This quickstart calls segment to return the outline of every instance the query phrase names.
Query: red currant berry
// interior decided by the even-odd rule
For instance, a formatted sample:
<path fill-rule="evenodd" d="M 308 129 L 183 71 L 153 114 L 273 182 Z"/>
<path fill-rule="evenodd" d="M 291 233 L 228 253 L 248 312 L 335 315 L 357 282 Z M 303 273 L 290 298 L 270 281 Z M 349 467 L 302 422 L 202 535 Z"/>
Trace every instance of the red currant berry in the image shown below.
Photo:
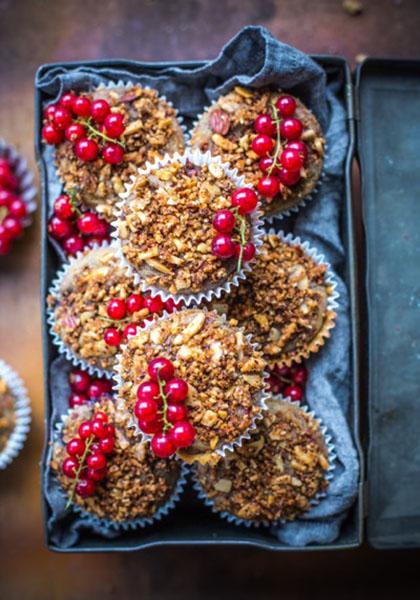
<path fill-rule="evenodd" d="M 73 407 L 82 405 L 86 403 L 88 399 L 86 395 L 80 392 L 72 392 L 69 396 L 68 400 L 70 408 L 74 408 Z"/>
<path fill-rule="evenodd" d="M 107 163 L 116 165 L 122 163 L 124 156 L 124 151 L 121 145 L 114 143 L 109 143 L 102 149 L 102 154 L 103 158 Z"/>
<path fill-rule="evenodd" d="M 144 308 L 148 309 L 150 313 L 155 314 L 153 313 L 158 313 L 162 311 L 164 307 L 164 303 L 159 295 L 158 295 L 154 297 L 150 296 L 147 296 L 144 300 Z"/>
<path fill-rule="evenodd" d="M 53 207 L 55 215 L 62 219 L 69 219 L 74 217 L 74 208 L 70 198 L 67 194 L 62 194 L 55 199 Z"/>
<path fill-rule="evenodd" d="M 273 159 L 269 157 L 264 157 L 266 158 L 261 158 L 259 162 L 259 169 L 265 173 L 267 173 L 271 170 L 271 174 L 276 175 L 278 174 L 278 168 L 276 167 L 272 168 L 273 163 Z"/>
<path fill-rule="evenodd" d="M 86 97 L 82 96 L 73 98 L 72 106 L 72 110 L 77 116 L 84 117 L 89 117 L 91 112 L 91 104 L 90 100 Z"/>
<path fill-rule="evenodd" d="M 243 249 L 242 256 L 243 261 L 247 262 L 253 259 L 255 255 L 256 251 L 254 244 L 251 242 L 247 242 L 249 243 L 246 243 Z M 239 258 L 240 254 L 241 247 L 240 244 L 237 244 L 235 251 L 236 256 Z"/>
<path fill-rule="evenodd" d="M 284 390 L 284 396 L 288 397 L 293 401 L 300 401 L 303 395 L 303 391 L 301 387 L 297 385 L 293 385 L 295 386 L 287 386 Z"/>
<path fill-rule="evenodd" d="M 5 235 L 0 235 L 0 255 L 7 255 L 10 251 L 12 246 L 11 242 L 9 238 L 4 236 Z"/>
<path fill-rule="evenodd" d="M 124 327 L 123 334 L 124 338 L 127 339 L 130 337 L 134 336 L 137 334 L 137 330 L 138 326 L 136 323 L 129 323 Z"/>
<path fill-rule="evenodd" d="M 254 211 L 258 203 L 258 199 L 256 193 L 250 188 L 238 188 L 232 195 L 231 201 L 233 206 L 239 206 L 239 213 L 242 215 L 250 213 Z"/>
<path fill-rule="evenodd" d="M 214 255 L 220 258 L 225 259 L 231 258 L 235 253 L 235 245 L 232 240 L 231 237 L 225 234 L 219 234 L 213 238 L 211 246 L 212 252 Z"/>
<path fill-rule="evenodd" d="M 85 451 L 86 447 L 85 443 L 82 439 L 78 438 L 73 438 L 67 443 L 66 448 L 68 454 L 72 456 L 82 456 Z"/>
<path fill-rule="evenodd" d="M 112 299 L 109 303 L 107 307 L 107 313 L 110 318 L 114 320 L 119 320 L 123 319 L 126 315 L 127 309 L 125 301 L 122 299 Z"/>
<path fill-rule="evenodd" d="M 17 198 L 11 191 L 4 189 L 0 189 L 0 207 L 9 207 L 13 200 Z"/>
<path fill-rule="evenodd" d="M 48 230 L 52 237 L 58 240 L 61 240 L 70 236 L 73 232 L 73 228 L 71 224 L 67 221 L 60 218 L 54 215 L 50 218 L 48 226 Z"/>
<path fill-rule="evenodd" d="M 71 123 L 65 130 L 65 137 L 68 141 L 73 143 L 82 138 L 86 137 L 86 130 L 84 126 L 79 123 Z"/>
<path fill-rule="evenodd" d="M 71 92 L 64 93 L 59 102 L 59 105 L 71 111 L 73 110 L 73 102 L 76 97 L 76 95 L 72 92 Z"/>
<path fill-rule="evenodd" d="M 48 144 L 57 145 L 63 141 L 63 132 L 58 130 L 52 123 L 48 123 L 42 127 L 42 137 L 44 141 Z"/>
<path fill-rule="evenodd" d="M 308 155 L 308 148 L 306 144 L 301 140 L 296 140 L 291 142 L 290 142 L 286 145 L 285 150 L 291 149 L 296 150 L 298 151 L 304 163 L 307 159 Z"/>
<path fill-rule="evenodd" d="M 168 381 L 165 386 L 164 391 L 169 401 L 175 403 L 183 402 L 187 398 L 188 392 L 188 385 L 186 381 L 180 378 L 173 378 Z"/>
<path fill-rule="evenodd" d="M 83 498 L 86 498 L 91 496 L 95 493 L 96 487 L 94 482 L 90 479 L 81 479 L 77 484 L 75 490 L 77 495 L 78 495 Z"/>
<path fill-rule="evenodd" d="M 106 425 L 107 435 L 108 437 L 112 437 L 115 438 L 115 428 L 113 425 L 109 424 Z"/>
<path fill-rule="evenodd" d="M 146 422 L 155 420 L 157 416 L 158 410 L 158 404 L 152 399 L 138 400 L 135 405 L 134 413 L 138 420 Z"/>
<path fill-rule="evenodd" d="M 92 422 L 92 431 L 95 436 L 100 439 L 107 437 L 108 433 L 107 430 L 106 425 L 101 419 L 97 419 L 96 416 L 95 416 Z"/>
<path fill-rule="evenodd" d="M 84 241 L 81 236 L 75 235 L 67 238 L 63 243 L 63 248 L 67 254 L 74 256 L 79 252 L 83 250 L 84 246 Z"/>
<path fill-rule="evenodd" d="M 92 422 L 90 421 L 83 421 L 79 427 L 78 431 L 80 438 L 85 439 L 86 439 L 92 435 Z"/>
<path fill-rule="evenodd" d="M 291 371 L 290 367 L 289 367 L 285 365 L 279 366 L 281 365 L 276 364 L 273 370 L 278 377 L 286 378 L 290 377 Z"/>
<path fill-rule="evenodd" d="M 294 382 L 295 383 L 299 385 L 305 385 L 306 382 L 308 377 L 308 374 L 307 370 L 303 365 L 292 370 L 292 378 Z"/>
<path fill-rule="evenodd" d="M 145 381 L 140 384 L 137 390 L 137 397 L 139 401 L 148 400 L 158 400 L 160 397 L 160 392 L 158 384 L 154 381 Z"/>
<path fill-rule="evenodd" d="M 291 96 L 285 95 L 280 97 L 279 97 L 276 103 L 276 106 L 280 113 L 283 118 L 290 117 L 294 115 L 296 108 L 296 100 Z"/>
<path fill-rule="evenodd" d="M 281 390 L 282 387 L 280 382 L 276 376 L 271 374 L 266 380 L 269 387 L 270 392 L 274 394 L 279 394 Z"/>
<path fill-rule="evenodd" d="M 25 202 L 20 198 L 19 197 L 15 197 L 11 202 L 9 206 L 9 215 L 13 216 L 19 219 L 21 219 L 26 216 L 27 212 L 27 208 Z"/>
<path fill-rule="evenodd" d="M 120 345 L 122 340 L 122 336 L 120 332 L 115 328 L 112 327 L 105 330 L 104 337 L 106 344 L 112 347 L 115 347 Z"/>
<path fill-rule="evenodd" d="M 115 441 L 113 437 L 106 437 L 100 440 L 100 448 L 101 450 L 105 455 L 110 454 L 114 451 Z"/>
<path fill-rule="evenodd" d="M 53 119 L 57 106 L 56 104 L 51 104 L 47 106 L 44 111 L 44 118 L 50 121 Z"/>
<path fill-rule="evenodd" d="M 56 129 L 61 130 L 65 130 L 72 122 L 72 116 L 69 110 L 61 106 L 58 106 L 55 111 L 53 119 L 53 123 Z"/>
<path fill-rule="evenodd" d="M 143 308 L 144 303 L 143 301 L 143 297 L 139 294 L 132 294 L 127 298 L 126 303 L 127 311 L 131 314 L 132 314 L 139 311 Z"/>
<path fill-rule="evenodd" d="M 301 178 L 300 171 L 290 171 L 286 169 L 282 168 L 279 173 L 278 177 L 280 181 L 283 185 L 289 186 L 289 187 L 294 185 L 299 182 L 300 178 Z"/>
<path fill-rule="evenodd" d="M 62 467 L 63 474 L 67 477 L 73 479 L 76 477 L 76 472 L 79 466 L 79 462 L 78 461 L 75 457 L 71 456 L 64 460 Z"/>
<path fill-rule="evenodd" d="M 107 463 L 105 455 L 99 452 L 94 452 L 89 455 L 87 459 L 87 466 L 95 470 L 99 470 L 105 468 Z"/>
<path fill-rule="evenodd" d="M 176 448 L 182 448 L 190 446 L 194 441 L 196 434 L 195 429 L 191 423 L 187 421 L 178 421 L 173 427 L 170 432 L 170 437 L 173 443 Z"/>
<path fill-rule="evenodd" d="M 182 301 L 175 303 L 175 302 L 172 298 L 168 298 L 167 302 L 166 300 L 165 303 L 165 308 L 167 311 L 167 312 L 171 314 L 175 309 L 180 310 L 182 307 Z"/>
<path fill-rule="evenodd" d="M 278 194 L 280 189 L 279 184 L 279 180 L 275 176 L 271 175 L 267 175 L 263 177 L 258 181 L 258 190 L 261 195 L 268 198 L 273 198 Z"/>
<path fill-rule="evenodd" d="M 106 423 L 108 422 L 108 418 L 106 414 L 102 411 L 96 411 L 93 416 L 93 420 L 101 421 L 102 423 Z"/>
<path fill-rule="evenodd" d="M 118 113 L 111 113 L 105 118 L 104 125 L 107 136 L 114 138 L 119 138 L 123 133 L 125 128 L 124 123 L 124 118 L 122 114 Z"/>
<path fill-rule="evenodd" d="M 212 224 L 215 230 L 221 233 L 230 233 L 234 229 L 236 220 L 235 217 L 231 211 L 227 209 L 223 209 L 216 212 L 213 219 Z"/>
<path fill-rule="evenodd" d="M 148 366 L 148 372 L 152 380 L 155 381 L 162 380 L 167 381 L 173 378 L 174 372 L 174 366 L 171 361 L 164 357 L 157 357 L 150 362 Z"/>
<path fill-rule="evenodd" d="M 175 447 L 169 435 L 164 433 L 156 433 L 153 437 L 151 441 L 151 447 L 152 451 L 157 457 L 162 458 L 167 458 L 171 456 L 175 451 Z"/>
<path fill-rule="evenodd" d="M 152 421 L 145 421 L 139 420 L 138 423 L 139 427 L 143 433 L 148 434 L 153 434 L 161 432 L 163 428 L 163 421 L 159 418 Z"/>
<path fill-rule="evenodd" d="M 10 239 L 13 239 L 17 237 L 22 233 L 23 229 L 19 219 L 15 217 L 11 216 L 7 216 L 2 220 L 2 225 L 7 233 Z"/>
<path fill-rule="evenodd" d="M 112 383 L 104 379 L 94 379 L 90 384 L 88 390 L 88 396 L 90 400 L 95 400 L 99 399 L 103 395 L 110 394 L 112 390 Z"/>
<path fill-rule="evenodd" d="M 259 134 L 265 134 L 269 136 L 275 136 L 276 132 L 276 126 L 269 114 L 260 114 L 254 122 L 254 130 Z"/>
<path fill-rule="evenodd" d="M 77 219 L 77 226 L 80 232 L 84 235 L 95 235 L 97 231 L 101 226 L 99 217 L 95 213 L 91 212 L 86 212 Z"/>
<path fill-rule="evenodd" d="M 288 170 L 293 171 L 299 171 L 303 164 L 303 160 L 300 154 L 297 150 L 291 149 L 286 149 L 281 153 L 280 160 L 282 167 Z"/>
<path fill-rule="evenodd" d="M 91 115 L 94 120 L 98 123 L 103 123 L 105 119 L 110 113 L 110 106 L 106 100 L 101 99 L 97 99 L 92 102 L 91 107 Z"/>
<path fill-rule="evenodd" d="M 300 120 L 293 118 L 287 118 L 281 122 L 280 127 L 280 133 L 282 137 L 289 140 L 293 140 L 298 139 L 301 135 L 303 130 L 303 126 Z"/>
<path fill-rule="evenodd" d="M 187 410 L 185 406 L 181 404 L 168 404 L 167 409 L 167 419 L 170 423 L 174 423 L 186 419 L 187 415 Z"/>
<path fill-rule="evenodd" d="M 104 479 L 107 473 L 107 469 L 105 468 L 96 470 L 88 467 L 87 472 L 87 479 L 92 481 L 94 482 L 98 482 Z"/>
<path fill-rule="evenodd" d="M 258 156 L 263 157 L 267 156 L 274 148 L 274 142 L 272 138 L 265 134 L 261 134 L 256 136 L 253 140 L 251 145 L 253 150 Z"/>
<path fill-rule="evenodd" d="M 95 160 L 98 156 L 99 148 L 96 142 L 87 138 L 80 138 L 75 145 L 75 153 L 78 158 L 83 161 L 87 162 Z"/>

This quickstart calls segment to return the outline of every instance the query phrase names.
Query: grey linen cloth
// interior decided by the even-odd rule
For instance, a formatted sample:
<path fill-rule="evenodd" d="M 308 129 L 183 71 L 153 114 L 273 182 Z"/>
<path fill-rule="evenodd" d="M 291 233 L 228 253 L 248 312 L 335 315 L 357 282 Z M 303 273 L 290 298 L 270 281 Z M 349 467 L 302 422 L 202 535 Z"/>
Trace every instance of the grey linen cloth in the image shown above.
<path fill-rule="evenodd" d="M 129 65 L 121 61 L 84 67 L 60 66 L 38 73 L 36 85 L 54 101 L 65 89 L 82 90 L 113 81 L 131 81 L 154 87 L 172 102 L 188 125 L 211 102 L 237 84 L 253 87 L 269 85 L 291 91 L 313 110 L 326 133 L 328 148 L 325 167 L 325 178 L 316 194 L 296 216 L 276 222 L 276 227 L 293 232 L 322 252 L 332 267 L 337 278 L 340 296 L 337 323 L 330 340 L 308 363 L 310 374 L 306 396 L 309 405 L 322 420 L 332 436 L 337 455 L 335 474 L 326 497 L 305 516 L 291 523 L 270 528 L 271 534 L 287 545 L 294 546 L 331 543 L 338 537 L 341 525 L 357 493 L 359 467 L 357 454 L 349 427 L 349 355 L 350 333 L 348 292 L 340 276 L 344 268 L 344 252 L 339 229 L 339 221 L 343 198 L 344 159 L 349 140 L 343 107 L 336 96 L 337 80 L 327 85 L 325 73 L 311 58 L 297 50 L 279 42 L 264 28 L 251 26 L 243 29 L 222 50 L 216 59 L 199 68 L 166 67 L 157 71 L 150 66 L 133 63 Z M 49 524 L 52 541 L 63 547 L 73 546 L 85 524 L 77 515 L 64 513 L 64 503 L 54 478 L 47 465 L 44 481 L 46 497 L 51 509 Z M 64 359 L 56 359 L 50 372 L 53 403 L 51 433 L 61 414 L 67 410 L 67 392 Z M 50 180 L 54 181 L 54 171 L 49 148 L 43 152 Z M 109 537 L 116 534 L 103 528 L 96 528 L 96 532 Z"/>

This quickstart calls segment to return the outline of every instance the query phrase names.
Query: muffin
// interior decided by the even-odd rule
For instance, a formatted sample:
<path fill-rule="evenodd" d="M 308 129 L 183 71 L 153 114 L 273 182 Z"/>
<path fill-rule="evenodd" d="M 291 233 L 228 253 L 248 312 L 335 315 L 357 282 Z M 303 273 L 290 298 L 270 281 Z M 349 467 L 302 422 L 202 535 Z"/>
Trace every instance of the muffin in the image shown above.
<path fill-rule="evenodd" d="M 163 304 L 160 299 L 142 298 L 138 293 L 133 281 L 120 261 L 115 247 L 105 245 L 86 251 L 68 264 L 59 275 L 53 284 L 47 299 L 51 333 L 60 351 L 75 364 L 81 365 L 92 373 L 102 375 L 111 373 L 115 362 L 115 357 L 119 350 L 119 344 L 123 341 L 126 328 L 142 323 L 144 319 L 151 318 L 154 311 L 163 310 Z M 138 302 L 130 303 L 134 294 Z"/>
<path fill-rule="evenodd" d="M 219 156 L 233 168 L 237 168 L 239 175 L 243 175 L 247 183 L 257 187 L 263 198 L 262 209 L 266 215 L 284 212 L 299 205 L 314 189 L 320 177 L 323 166 L 325 141 L 318 121 L 309 109 L 297 98 L 279 90 L 273 91 L 266 88 L 252 89 L 236 86 L 232 91 L 222 96 L 202 114 L 192 131 L 190 142 L 191 147 L 203 151 L 209 150 L 213 156 Z M 274 156 L 278 159 L 274 165 L 260 161 Z M 290 154 L 282 155 L 287 145 L 287 150 L 298 150 L 298 155 Z M 256 145 L 254 139 L 262 133 L 264 140 Z M 287 98 L 280 101 L 279 109 L 276 104 L 279 98 Z M 263 177 L 270 174 L 269 182 Z M 273 118 L 278 118 L 278 128 Z"/>
<path fill-rule="evenodd" d="M 241 260 L 237 251 L 241 246 L 254 249 L 258 242 L 257 197 L 251 189 L 241 187 L 241 181 L 234 177 L 226 166 L 210 160 L 208 156 L 188 153 L 182 156 L 168 157 L 138 176 L 133 185 L 123 197 L 115 227 L 125 260 L 134 272 L 140 275 L 144 285 L 156 292 L 161 292 L 164 297 L 183 298 L 188 304 L 215 293 L 222 287 L 237 282 L 238 276 L 244 277 L 243 268 L 248 268 L 246 261 L 252 258 L 244 253 Z M 214 225 L 215 214 L 230 213 L 234 223 L 229 235 L 220 234 Z M 238 214 L 239 208 L 231 206 L 238 194 L 250 196 L 246 214 Z M 232 251 L 226 253 L 217 246 L 219 240 L 224 240 Z"/>
<path fill-rule="evenodd" d="M 288 521 L 296 519 L 308 511 L 311 507 L 328 488 L 328 472 L 330 468 L 328 447 L 317 420 L 297 405 L 273 398 L 268 401 L 268 410 L 251 436 L 241 447 L 229 452 L 217 464 L 197 465 L 195 474 L 200 494 L 213 509 L 238 524 L 270 524 L 280 521 Z"/>
<path fill-rule="evenodd" d="M 155 90 L 137 85 L 117 85 L 113 87 L 100 86 L 93 92 L 79 94 L 92 100 L 103 99 L 110 104 L 112 112 L 123 114 L 125 129 L 120 138 L 124 145 L 124 156 L 121 164 L 109 164 L 101 157 L 94 160 L 83 161 L 76 157 L 72 143 L 66 140 L 57 145 L 55 156 L 57 171 L 66 191 L 77 190 L 79 194 L 78 198 L 86 207 L 95 208 L 108 222 L 112 220 L 112 207 L 118 199 L 118 194 L 124 191 L 124 184 L 128 183 L 139 167 L 144 167 L 147 161 L 152 161 L 168 152 L 173 153 L 184 149 L 184 138 L 182 128 L 177 118 L 176 110 Z"/>
<path fill-rule="evenodd" d="M 152 322 L 135 336 L 130 338 L 120 354 L 117 368 L 119 396 L 129 409 L 134 412 L 139 394 L 139 386 L 150 379 L 150 365 L 155 358 L 162 357 L 172 363 L 176 377 L 185 381 L 188 386 L 188 396 L 184 399 L 188 421 L 195 428 L 195 438 L 191 445 L 177 450 L 178 455 L 187 462 L 215 460 L 214 453 L 223 455 L 226 449 L 241 441 L 255 425 L 255 420 L 260 417 L 265 398 L 262 354 L 256 350 L 241 330 L 233 326 L 214 311 L 209 312 L 198 309 L 187 309 Z"/>
<path fill-rule="evenodd" d="M 211 307 L 238 323 L 252 338 L 259 345 L 270 368 L 279 365 L 291 366 L 293 361 L 298 362 L 315 352 L 323 345 L 331 330 L 335 325 L 335 311 L 337 294 L 327 265 L 306 245 L 288 235 L 270 233 L 263 236 L 263 243 L 252 272 L 248 276 L 247 280 L 243 282 L 228 295 L 211 303 Z"/>
<path fill-rule="evenodd" d="M 126 413 L 115 406 L 111 399 L 92 405 L 82 405 L 70 410 L 64 419 L 60 433 L 53 442 L 50 465 L 68 501 L 67 507 L 71 506 L 92 519 L 98 519 L 114 527 L 144 525 L 167 513 L 177 498 L 185 479 L 180 463 L 175 460 L 160 460 L 152 455 L 146 443 L 133 436 L 133 432 L 125 427 Z M 94 426 L 94 431 L 100 435 L 101 423 L 109 432 L 106 437 L 99 437 L 94 433 L 90 433 L 85 423 L 98 421 L 100 416 L 99 426 Z M 77 475 L 77 470 L 83 471 L 83 475 Z M 106 467 L 100 466 L 105 461 Z"/>

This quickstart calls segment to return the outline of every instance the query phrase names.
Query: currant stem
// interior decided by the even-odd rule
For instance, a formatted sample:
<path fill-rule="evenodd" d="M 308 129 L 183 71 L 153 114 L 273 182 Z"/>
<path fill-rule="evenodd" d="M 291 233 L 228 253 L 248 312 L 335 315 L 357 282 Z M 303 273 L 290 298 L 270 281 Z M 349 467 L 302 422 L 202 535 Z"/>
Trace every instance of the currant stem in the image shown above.
<path fill-rule="evenodd" d="M 70 200 L 72 206 L 75 213 L 78 217 L 82 215 L 82 213 L 78 207 L 78 204 L 76 198 L 77 191 L 76 188 L 72 188 L 68 193 Z"/>
<path fill-rule="evenodd" d="M 163 410 L 161 411 L 164 425 L 163 426 L 163 432 L 165 433 L 171 426 L 171 425 L 167 419 L 167 412 L 168 404 L 167 397 L 164 391 L 164 384 L 159 375 L 158 373 L 157 379 L 158 377 L 158 382 L 160 395 L 162 399 L 163 406 Z"/>
<path fill-rule="evenodd" d="M 234 215 L 236 219 L 240 221 L 240 226 L 239 230 L 240 236 L 240 251 L 237 264 L 237 272 L 239 273 L 242 267 L 243 261 L 243 257 L 244 247 L 246 244 L 246 227 L 247 223 L 245 218 L 239 213 L 239 207 L 237 206 L 230 209 Z"/>
<path fill-rule="evenodd" d="M 276 145 L 272 164 L 268 170 L 268 175 L 271 175 L 276 165 L 280 152 L 282 149 L 281 141 L 280 126 L 281 120 L 278 116 L 278 111 L 273 101 L 272 104 L 272 117 L 274 122 L 276 126 Z"/>
<path fill-rule="evenodd" d="M 93 126 L 90 121 L 90 119 L 83 119 L 83 118 L 78 120 L 81 124 L 85 126 L 92 134 L 93 135 L 98 136 L 105 140 L 106 141 L 111 143 L 115 143 L 119 145 L 123 148 L 125 148 L 125 144 L 121 141 L 116 139 L 111 138 L 104 133 L 100 131 Z"/>
<path fill-rule="evenodd" d="M 80 461 L 78 469 L 77 469 L 75 478 L 71 486 L 68 500 L 65 508 L 68 509 L 72 503 L 74 498 L 76 486 L 80 480 L 80 475 L 85 465 L 86 458 L 90 448 L 94 440 L 94 436 L 92 434 L 85 443 L 85 450 Z"/>

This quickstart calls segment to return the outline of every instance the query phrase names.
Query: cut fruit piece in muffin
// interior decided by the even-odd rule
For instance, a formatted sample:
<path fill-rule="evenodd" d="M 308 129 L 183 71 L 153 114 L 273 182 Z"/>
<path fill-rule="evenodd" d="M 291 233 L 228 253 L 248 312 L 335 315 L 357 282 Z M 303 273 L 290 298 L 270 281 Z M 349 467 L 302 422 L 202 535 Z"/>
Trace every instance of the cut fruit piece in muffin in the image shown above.
<path fill-rule="evenodd" d="M 188 462 L 213 460 L 228 447 L 238 442 L 253 427 L 263 408 L 264 388 L 263 360 L 260 352 L 256 351 L 240 329 L 233 327 L 214 311 L 209 312 L 196 309 L 188 309 L 161 318 L 128 340 L 120 356 L 117 368 L 120 398 L 132 412 L 136 412 L 136 403 L 143 389 L 142 384 L 150 379 L 149 364 L 156 358 L 163 357 L 172 363 L 176 377 L 188 383 L 188 394 L 183 401 L 186 408 L 186 420 L 195 428 L 195 438 L 190 446 L 178 450 L 178 455 Z"/>
<path fill-rule="evenodd" d="M 323 345 L 335 323 L 335 312 L 330 308 L 332 299 L 336 297 L 335 287 L 328 276 L 328 268 L 326 264 L 318 263 L 299 243 L 291 241 L 275 234 L 268 234 L 263 237 L 264 242 L 253 269 L 247 279 L 220 300 L 213 301 L 210 306 L 239 324 L 261 348 L 268 365 L 272 368 L 277 364 L 290 366 L 294 360 L 298 362 L 315 352 Z"/>
<path fill-rule="evenodd" d="M 269 524 L 281 520 L 294 520 L 310 509 L 318 494 L 324 493 L 328 487 L 327 472 L 329 468 L 328 446 L 318 423 L 312 416 L 296 405 L 273 398 L 268 401 L 268 408 L 250 440 L 246 440 L 242 446 L 229 453 L 215 465 L 197 465 L 195 473 L 201 490 L 216 511 L 228 514 L 238 519 L 237 524 L 243 521 L 258 524 Z"/>
<path fill-rule="evenodd" d="M 232 91 L 218 99 L 199 119 L 191 134 L 190 146 L 203 151 L 209 150 L 213 156 L 219 156 L 245 177 L 246 183 L 253 185 L 262 196 L 262 209 L 266 215 L 280 213 L 298 205 L 312 192 L 320 177 L 323 166 L 325 141 L 318 121 L 309 109 L 297 98 L 281 91 L 274 91 L 264 88 L 257 90 L 236 86 Z"/>
<path fill-rule="evenodd" d="M 254 244 L 257 226 L 257 195 L 249 188 L 238 187 L 238 180 L 232 178 L 224 165 L 211 161 L 210 157 L 187 155 L 180 157 L 168 158 L 138 176 L 119 204 L 120 212 L 115 223 L 117 237 L 121 245 L 123 255 L 134 273 L 138 274 L 147 287 L 177 299 L 183 298 L 188 302 L 199 299 L 201 294 L 212 293 L 229 283 L 233 283 L 239 274 L 243 278 L 242 269 L 246 262 L 253 258 L 255 251 Z M 226 220 L 220 223 L 220 216 Z M 251 250 L 250 255 L 245 249 Z"/>
<path fill-rule="evenodd" d="M 105 158 L 103 153 L 95 157 L 95 151 L 86 144 L 77 154 L 75 148 L 77 142 L 70 141 L 66 132 L 66 138 L 57 145 L 55 156 L 57 171 L 66 191 L 76 190 L 79 199 L 86 207 L 93 208 L 107 220 L 111 221 L 113 217 L 113 206 L 118 199 L 118 194 L 124 191 L 125 185 L 140 167 L 144 167 L 147 162 L 184 149 L 184 137 L 182 128 L 177 118 L 176 110 L 155 90 L 137 85 L 132 86 L 100 87 L 93 91 L 80 94 L 79 98 L 86 98 L 91 104 L 98 100 L 105 100 L 110 106 L 111 114 L 122 115 L 123 133 L 116 138 L 111 126 L 109 130 L 113 136 L 105 143 L 115 151 L 117 145 L 124 150 L 121 162 L 113 163 L 118 158 L 111 155 Z M 88 111 L 87 117 L 74 115 L 86 131 L 85 119 L 96 128 L 101 128 Z M 55 122 L 52 115 L 52 126 Z M 90 129 L 84 133 L 92 133 Z M 47 125 L 51 125 L 46 118 Z"/>
<path fill-rule="evenodd" d="M 75 505 L 88 515 L 116 523 L 153 519 L 168 502 L 176 491 L 178 481 L 181 474 L 181 464 L 174 459 L 160 460 L 153 455 L 145 442 L 140 440 L 126 425 L 127 412 L 117 409 L 112 400 L 107 400 L 93 405 L 83 405 L 72 409 L 64 419 L 62 431 L 59 437 L 53 444 L 51 467 L 55 472 L 59 482 L 71 505 Z M 110 431 L 102 437 L 102 428 Z M 89 431 L 89 422 L 93 431 Z"/>

